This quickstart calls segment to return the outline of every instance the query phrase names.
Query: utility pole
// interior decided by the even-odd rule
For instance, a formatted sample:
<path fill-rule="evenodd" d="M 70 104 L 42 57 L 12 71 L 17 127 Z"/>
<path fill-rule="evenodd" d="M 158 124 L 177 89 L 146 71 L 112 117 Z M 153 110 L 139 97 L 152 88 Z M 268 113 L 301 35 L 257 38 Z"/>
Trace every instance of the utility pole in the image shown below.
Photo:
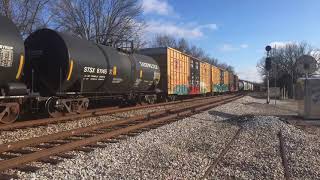
<path fill-rule="evenodd" d="M 274 65 L 275 69 L 274 76 L 275 81 L 274 79 L 274 87 L 276 88 L 274 88 L 276 92 L 278 91 L 276 91 L 277 89 L 277 71 L 276 73 L 277 69 L 277 66 L 274 62 L 275 67 Z M 275 100 L 275 104 L 276 106 L 277 93 L 275 93 L 274 100 Z"/>
<path fill-rule="evenodd" d="M 270 102 L 270 88 L 269 77 L 270 73 L 268 70 L 267 75 L 267 104 L 271 103 Z"/>
<path fill-rule="evenodd" d="M 270 102 L 270 94 L 269 79 L 271 67 L 271 61 L 270 52 L 272 48 L 271 49 L 271 45 L 270 47 L 269 45 L 265 47 L 265 49 L 267 52 L 267 57 L 265 63 L 265 67 L 267 71 L 267 104 L 271 103 Z"/>
<path fill-rule="evenodd" d="M 276 92 L 275 93 L 275 98 L 274 96 L 275 104 L 276 106 L 277 96 L 277 75 L 278 71 L 277 73 L 278 68 L 278 64 L 275 62 L 276 60 L 274 56 L 275 56 L 276 44 L 275 47 L 273 49 L 272 53 L 274 68 L 274 72 L 273 70 L 274 74 L 274 88 Z"/>

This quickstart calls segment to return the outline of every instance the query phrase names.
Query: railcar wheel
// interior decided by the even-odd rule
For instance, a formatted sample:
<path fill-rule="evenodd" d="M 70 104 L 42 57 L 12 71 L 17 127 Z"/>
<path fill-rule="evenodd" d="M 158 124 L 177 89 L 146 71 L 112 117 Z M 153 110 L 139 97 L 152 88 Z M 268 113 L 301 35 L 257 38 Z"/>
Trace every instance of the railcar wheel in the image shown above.
<path fill-rule="evenodd" d="M 171 102 L 176 101 L 176 95 L 169 95 L 167 98 L 167 102 Z"/>
<path fill-rule="evenodd" d="M 5 124 L 9 124 L 14 122 L 18 119 L 20 111 L 20 108 L 18 103 L 6 103 L 8 104 L 1 105 L 2 109 L 3 109 L 1 113 L 0 114 L 0 122 Z"/>
<path fill-rule="evenodd" d="M 157 96 L 153 95 L 146 95 L 144 98 L 146 103 L 151 104 L 155 104 L 157 99 Z"/>
<path fill-rule="evenodd" d="M 46 101 L 45 106 L 47 112 L 50 117 L 60 117 L 64 115 L 65 114 L 58 109 L 57 108 L 57 104 L 56 104 L 58 99 L 54 97 L 51 97 Z"/>
<path fill-rule="evenodd" d="M 79 114 L 84 112 L 87 111 L 89 104 L 89 100 L 85 100 L 87 101 L 79 101 L 78 104 L 78 108 L 77 113 L 79 113 Z"/>
<path fill-rule="evenodd" d="M 150 98 L 148 101 L 149 104 L 155 104 L 155 99 L 154 98 Z"/>

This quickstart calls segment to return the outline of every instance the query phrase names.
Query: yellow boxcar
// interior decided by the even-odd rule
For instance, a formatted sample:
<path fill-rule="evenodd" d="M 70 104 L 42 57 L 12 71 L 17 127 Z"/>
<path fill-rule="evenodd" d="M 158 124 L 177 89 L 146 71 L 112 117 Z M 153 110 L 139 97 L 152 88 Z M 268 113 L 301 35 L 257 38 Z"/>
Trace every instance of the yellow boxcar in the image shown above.
<path fill-rule="evenodd" d="M 142 49 L 139 53 L 150 56 L 156 60 L 160 67 L 161 74 L 160 81 L 158 85 L 158 88 L 164 91 L 167 95 L 188 95 L 189 91 L 190 67 L 190 57 L 187 55 L 175 49 L 168 47 L 163 47 L 159 48 L 152 48 Z"/>
<path fill-rule="evenodd" d="M 221 92 L 220 88 L 221 82 L 221 71 L 218 67 L 214 66 L 212 66 L 211 69 L 211 79 L 212 91 L 215 92 Z"/>
<path fill-rule="evenodd" d="M 167 57 L 168 63 L 167 61 L 168 67 L 167 65 L 168 79 L 168 94 L 186 95 L 188 94 L 189 82 L 190 70 L 189 66 L 190 62 L 190 57 L 179 51 L 175 49 L 171 48 L 167 48 Z"/>
<path fill-rule="evenodd" d="M 201 94 L 211 93 L 211 65 L 205 62 L 200 62 L 200 90 Z"/>

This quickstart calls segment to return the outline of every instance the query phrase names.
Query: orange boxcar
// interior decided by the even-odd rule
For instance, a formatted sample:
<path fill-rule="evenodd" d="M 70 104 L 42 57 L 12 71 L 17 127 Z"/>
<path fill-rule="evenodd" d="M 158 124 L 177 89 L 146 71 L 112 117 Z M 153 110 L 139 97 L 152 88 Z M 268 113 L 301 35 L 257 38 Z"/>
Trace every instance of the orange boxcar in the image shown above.
<path fill-rule="evenodd" d="M 168 64 L 167 68 L 168 74 L 168 94 L 186 95 L 188 94 L 189 84 L 190 70 L 189 66 L 190 62 L 190 57 L 179 51 L 172 48 L 168 48 L 167 51 L 167 56 Z"/>
<path fill-rule="evenodd" d="M 215 66 L 212 66 L 211 69 L 211 82 L 212 90 L 215 94 L 215 92 L 220 92 L 221 78 L 221 72 L 219 68 Z"/>
<path fill-rule="evenodd" d="M 211 93 L 211 65 L 205 62 L 200 62 L 200 90 L 201 94 Z"/>
<path fill-rule="evenodd" d="M 161 74 L 160 81 L 158 86 L 162 90 L 168 95 L 188 95 L 189 89 L 190 67 L 190 57 L 187 55 L 175 49 L 168 47 L 161 48 L 152 48 L 144 49 L 140 51 L 141 53 L 152 57 L 156 60 L 160 67 Z"/>

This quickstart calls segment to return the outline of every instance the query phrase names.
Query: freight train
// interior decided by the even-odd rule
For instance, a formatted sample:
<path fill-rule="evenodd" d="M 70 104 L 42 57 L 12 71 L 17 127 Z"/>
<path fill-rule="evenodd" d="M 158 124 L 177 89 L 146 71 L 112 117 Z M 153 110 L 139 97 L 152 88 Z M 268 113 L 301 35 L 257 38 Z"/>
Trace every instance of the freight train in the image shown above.
<path fill-rule="evenodd" d="M 16 120 L 21 112 L 32 112 L 36 113 L 45 111 L 52 117 L 56 117 L 68 114 L 84 112 L 88 107 L 90 100 L 94 99 L 113 98 L 122 98 L 128 101 L 133 101 L 140 98 L 146 100 L 155 99 L 155 89 L 160 79 L 160 69 L 155 61 L 151 57 L 139 54 L 127 54 L 111 47 L 100 45 L 94 43 L 66 33 L 62 33 L 48 29 L 40 29 L 31 34 L 24 42 L 17 28 L 11 21 L 0 15 L 0 87 L 1 91 L 0 112 L 0 121 L 3 123 L 10 123 Z"/>
<path fill-rule="evenodd" d="M 201 95 L 211 95 L 223 93 L 228 92 L 233 92 L 238 91 L 238 76 L 224 69 L 217 67 L 199 59 L 179 51 L 173 48 L 167 47 L 162 47 L 158 48 L 149 48 L 140 50 L 140 53 L 152 57 L 158 63 L 161 70 L 161 77 L 158 86 L 164 96 L 170 100 L 173 100 L 180 96 Z"/>
<path fill-rule="evenodd" d="M 69 114 L 80 113 L 86 110 L 92 100 L 98 100 L 112 98 L 134 103 L 144 101 L 148 103 L 153 103 L 160 100 L 173 100 L 178 97 L 197 95 L 210 95 L 227 92 L 238 91 L 238 77 L 231 73 L 171 48 L 142 49 L 139 53 L 129 53 L 107 46 L 94 43 L 66 33 L 59 32 L 49 29 L 41 29 L 34 32 L 24 41 L 15 25 L 7 17 L 0 16 L 0 123 L 13 123 L 21 113 L 30 112 L 34 113 L 45 112 L 52 117 L 57 117 Z"/>

